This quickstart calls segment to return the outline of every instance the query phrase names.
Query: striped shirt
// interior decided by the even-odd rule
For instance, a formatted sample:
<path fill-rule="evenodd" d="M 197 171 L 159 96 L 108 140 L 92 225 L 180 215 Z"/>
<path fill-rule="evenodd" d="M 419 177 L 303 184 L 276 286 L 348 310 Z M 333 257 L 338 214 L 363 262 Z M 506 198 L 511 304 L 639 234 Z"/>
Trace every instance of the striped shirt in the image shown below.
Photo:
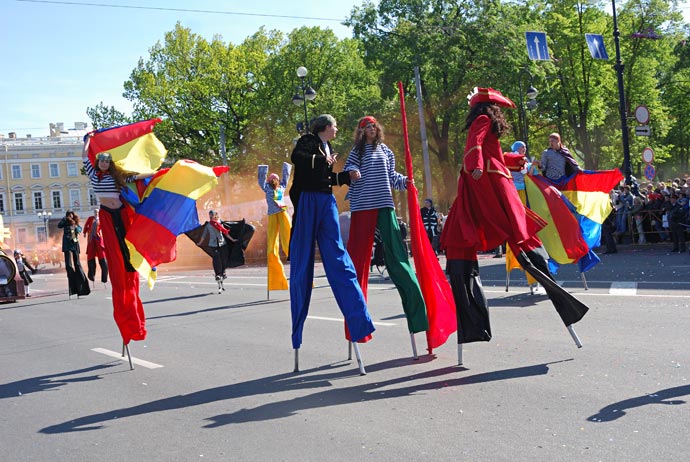
<path fill-rule="evenodd" d="M 84 159 L 84 165 L 86 173 L 89 178 L 95 194 L 98 197 L 119 197 L 119 189 L 113 177 L 108 173 L 104 173 L 100 178 L 89 159 Z M 130 183 L 136 181 L 136 175 L 131 175 L 125 178 L 125 182 Z"/>
<path fill-rule="evenodd" d="M 361 179 L 352 180 L 349 192 L 350 207 L 351 211 L 358 211 L 385 208 L 394 208 L 392 190 L 407 190 L 406 182 L 407 177 L 395 171 L 395 159 L 394 154 L 384 143 L 376 145 L 366 144 L 365 151 L 361 156 L 354 148 L 350 153 L 344 167 L 344 171 L 360 171 Z"/>

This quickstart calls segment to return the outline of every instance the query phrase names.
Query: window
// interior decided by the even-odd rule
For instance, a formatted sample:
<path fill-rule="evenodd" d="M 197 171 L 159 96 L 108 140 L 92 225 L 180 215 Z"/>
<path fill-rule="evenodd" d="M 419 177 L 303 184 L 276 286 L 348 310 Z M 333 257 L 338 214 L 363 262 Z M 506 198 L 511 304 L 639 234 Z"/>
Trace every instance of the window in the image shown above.
<path fill-rule="evenodd" d="M 26 228 L 20 228 L 16 229 L 16 242 L 19 244 L 23 244 L 27 243 L 27 232 Z"/>
<path fill-rule="evenodd" d="M 15 211 L 24 211 L 24 194 L 22 193 L 14 193 Z"/>
<path fill-rule="evenodd" d="M 11 166 L 12 170 L 12 179 L 20 179 L 22 178 L 21 165 L 13 165 Z"/>
<path fill-rule="evenodd" d="M 40 165 L 38 164 L 31 164 L 31 178 L 41 178 L 41 174 Z"/>
<path fill-rule="evenodd" d="M 34 210 L 41 210 L 44 208 L 43 205 L 43 193 L 41 192 L 34 192 L 33 195 Z"/>
<path fill-rule="evenodd" d="M 97 199 L 92 189 L 89 189 L 88 191 L 89 199 L 89 203 L 91 207 L 94 207 L 98 205 L 97 203 Z"/>
<path fill-rule="evenodd" d="M 46 230 L 45 226 L 37 226 L 36 230 L 37 236 L 37 241 L 42 243 L 47 242 L 47 239 Z"/>
<path fill-rule="evenodd" d="M 5 212 L 5 207 L 4 205 L 5 201 L 4 194 L 0 194 L 0 212 Z"/>
<path fill-rule="evenodd" d="M 59 177 L 59 164 L 55 163 L 50 163 L 49 166 L 50 177 L 53 178 Z"/>
<path fill-rule="evenodd" d="M 77 189 L 70 189 L 69 192 L 69 196 L 70 198 L 69 203 L 69 207 L 78 208 L 80 208 L 82 204 L 81 203 L 81 191 Z"/>
<path fill-rule="evenodd" d="M 61 209 L 62 207 L 62 196 L 61 191 L 52 191 L 52 207 L 55 209 Z"/>
<path fill-rule="evenodd" d="M 72 162 L 68 163 L 67 164 L 67 176 L 71 177 L 75 177 L 79 174 L 76 163 Z"/>

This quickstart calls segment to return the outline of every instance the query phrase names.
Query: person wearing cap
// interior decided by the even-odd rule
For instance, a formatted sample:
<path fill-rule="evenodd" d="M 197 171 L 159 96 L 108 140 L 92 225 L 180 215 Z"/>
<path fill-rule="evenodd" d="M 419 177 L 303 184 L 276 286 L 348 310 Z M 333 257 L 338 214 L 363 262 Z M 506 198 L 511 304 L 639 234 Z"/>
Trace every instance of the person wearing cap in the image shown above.
<path fill-rule="evenodd" d="M 101 281 L 103 284 L 107 283 L 108 277 L 108 269 L 103 241 L 98 209 L 95 209 L 92 216 L 87 219 L 83 229 L 83 234 L 87 239 L 87 248 L 86 252 L 87 260 L 87 277 L 91 282 L 95 281 L 96 267 L 96 259 L 101 269 Z"/>
<path fill-rule="evenodd" d="M 269 167 L 265 165 L 258 165 L 258 184 L 265 194 L 267 205 L 268 222 L 267 237 L 267 268 L 268 290 L 288 290 L 288 283 L 279 254 L 281 246 L 286 257 L 289 257 L 289 248 L 291 228 L 291 221 L 287 211 L 287 206 L 284 199 L 286 188 L 290 178 L 292 165 L 284 161 L 282 168 L 282 178 L 273 172 L 267 176 Z"/>
<path fill-rule="evenodd" d="M 235 242 L 235 239 L 231 236 L 229 231 L 221 222 L 219 212 L 210 209 L 209 214 L 209 220 L 204 224 L 202 232 L 196 244 L 199 246 L 210 247 L 212 254 L 212 263 L 216 281 L 220 281 L 226 278 L 225 270 L 227 261 L 229 257 L 229 248 L 227 241 Z"/>
<path fill-rule="evenodd" d="M 477 88 L 469 96 L 470 110 L 465 122 L 467 136 L 462 166 L 458 181 L 457 197 L 452 205 L 441 236 L 441 248 L 446 250 L 447 268 L 458 311 L 458 342 L 488 341 L 491 337 L 488 309 L 481 285 L 476 251 L 488 251 L 507 241 L 519 262 L 544 288 L 565 322 L 564 313 L 568 315 L 568 323 L 576 322 L 586 313 L 587 308 L 555 283 L 548 269 L 547 256 L 536 233 L 546 225 L 541 218 L 523 205 L 513 184 L 509 166 L 523 166 L 526 161 L 524 155 L 502 152 L 499 137 L 510 129 L 501 108 L 516 108 L 515 104 L 497 90 L 489 88 Z"/>
<path fill-rule="evenodd" d="M 310 123 L 310 132 L 299 138 L 291 154 L 291 159 L 294 166 L 293 181 L 289 194 L 295 210 L 290 247 L 290 298 L 292 318 L 292 343 L 295 350 L 301 347 L 303 327 L 308 313 L 311 298 L 314 272 L 315 246 L 317 242 L 328 281 L 353 340 L 359 341 L 368 337 L 375 329 L 367 309 L 366 301 L 357 279 L 357 273 L 351 259 L 342 242 L 336 201 L 332 191 L 333 186 L 351 183 L 349 172 L 332 172 L 337 158 L 330 143 L 337 135 L 338 130 L 335 118 L 328 114 L 321 114 Z"/>
<path fill-rule="evenodd" d="M 426 307 L 419 283 L 410 263 L 397 218 L 392 194 L 393 190 L 403 191 L 407 189 L 408 177 L 395 171 L 395 157 L 393 151 L 385 144 L 383 126 L 372 116 L 366 116 L 359 119 L 354 134 L 353 146 L 343 169 L 349 173 L 351 182 L 349 193 L 351 216 L 350 231 L 347 248 L 356 270 L 359 284 L 366 299 L 368 292 L 368 281 L 376 229 L 383 245 L 383 255 L 386 268 L 400 295 L 407 320 L 409 332 L 415 333 L 427 330 Z M 438 225 L 438 218 L 434 209 L 433 216 L 434 230 Z"/>
<path fill-rule="evenodd" d="M 89 146 L 93 132 L 85 135 L 82 156 L 85 171 L 95 195 L 100 203 L 99 217 L 112 290 L 113 313 L 125 345 L 132 340 L 142 340 L 146 339 L 145 316 L 142 302 L 139 295 L 139 274 L 130 262 L 130 255 L 125 236 L 134 219 L 134 210 L 124 205 L 120 195 L 121 189 L 126 187 L 126 183 L 131 183 L 137 180 L 151 177 L 156 173 L 139 173 L 123 171 L 108 152 L 97 153 L 94 166 L 88 156 Z"/>
<path fill-rule="evenodd" d="M 436 255 L 438 255 L 439 237 L 439 219 L 438 214 L 433 205 L 433 200 L 430 198 L 426 198 L 423 203 L 423 206 L 420 210 L 423 225 L 429 240 Z"/>
<path fill-rule="evenodd" d="M 80 262 L 80 254 L 79 235 L 82 231 L 78 215 L 71 210 L 68 210 L 65 216 L 58 222 L 57 227 L 63 229 L 62 248 L 68 280 L 69 295 L 84 296 L 90 294 L 90 289 L 89 284 Z"/>

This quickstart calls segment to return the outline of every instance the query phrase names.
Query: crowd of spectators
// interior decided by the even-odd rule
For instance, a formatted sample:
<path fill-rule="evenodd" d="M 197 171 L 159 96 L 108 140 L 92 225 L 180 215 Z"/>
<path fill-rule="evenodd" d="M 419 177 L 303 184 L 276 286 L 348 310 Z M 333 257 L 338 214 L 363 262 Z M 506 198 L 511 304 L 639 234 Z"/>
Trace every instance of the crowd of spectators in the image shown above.
<path fill-rule="evenodd" d="M 639 244 L 668 241 L 672 243 L 672 252 L 685 252 L 686 248 L 687 233 L 690 228 L 690 216 L 688 212 L 690 201 L 690 178 L 683 179 L 677 178 L 669 182 L 646 183 L 638 184 L 635 179 L 632 186 L 622 184 L 610 192 L 611 199 L 614 209 L 609 221 L 609 225 L 616 243 L 622 244 L 635 242 Z"/>

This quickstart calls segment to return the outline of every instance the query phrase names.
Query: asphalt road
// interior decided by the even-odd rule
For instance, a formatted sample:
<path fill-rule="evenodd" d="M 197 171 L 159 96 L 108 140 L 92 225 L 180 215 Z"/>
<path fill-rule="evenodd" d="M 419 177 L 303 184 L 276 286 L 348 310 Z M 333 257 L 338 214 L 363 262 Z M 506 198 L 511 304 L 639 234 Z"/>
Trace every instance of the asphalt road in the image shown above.
<path fill-rule="evenodd" d="M 0 306 L 0 459 L 4 461 L 193 461 L 197 460 L 270 461 L 419 461 L 481 460 L 686 461 L 689 415 L 690 254 L 668 254 L 665 248 L 642 247 L 602 256 L 602 264 L 586 274 L 588 291 L 572 265 L 561 269 L 555 279 L 589 306 L 591 311 L 575 327 L 585 347 L 577 349 L 549 301 L 541 294 L 530 295 L 522 273 L 513 270 L 508 293 L 503 259 L 482 258 L 481 272 L 490 304 L 494 337 L 491 342 L 464 345 L 464 367 L 457 367 L 455 336 L 428 356 L 424 335 L 416 335 L 420 359 L 411 359 L 411 345 L 397 292 L 391 282 L 372 274 L 368 306 L 377 326 L 373 341 L 360 346 L 368 375 L 360 376 L 356 362 L 348 360 L 341 318 L 320 264 L 300 356 L 301 373 L 294 374 L 288 292 L 273 292 L 267 301 L 265 267 L 232 269 L 224 294 L 217 294 L 210 270 L 162 269 L 155 290 L 141 289 L 147 315 L 148 339 L 131 343 L 134 371 L 121 356 L 121 340 L 112 318 L 109 288 L 98 285 L 88 297 L 68 299 L 63 273 L 36 273 L 32 299 Z"/>

